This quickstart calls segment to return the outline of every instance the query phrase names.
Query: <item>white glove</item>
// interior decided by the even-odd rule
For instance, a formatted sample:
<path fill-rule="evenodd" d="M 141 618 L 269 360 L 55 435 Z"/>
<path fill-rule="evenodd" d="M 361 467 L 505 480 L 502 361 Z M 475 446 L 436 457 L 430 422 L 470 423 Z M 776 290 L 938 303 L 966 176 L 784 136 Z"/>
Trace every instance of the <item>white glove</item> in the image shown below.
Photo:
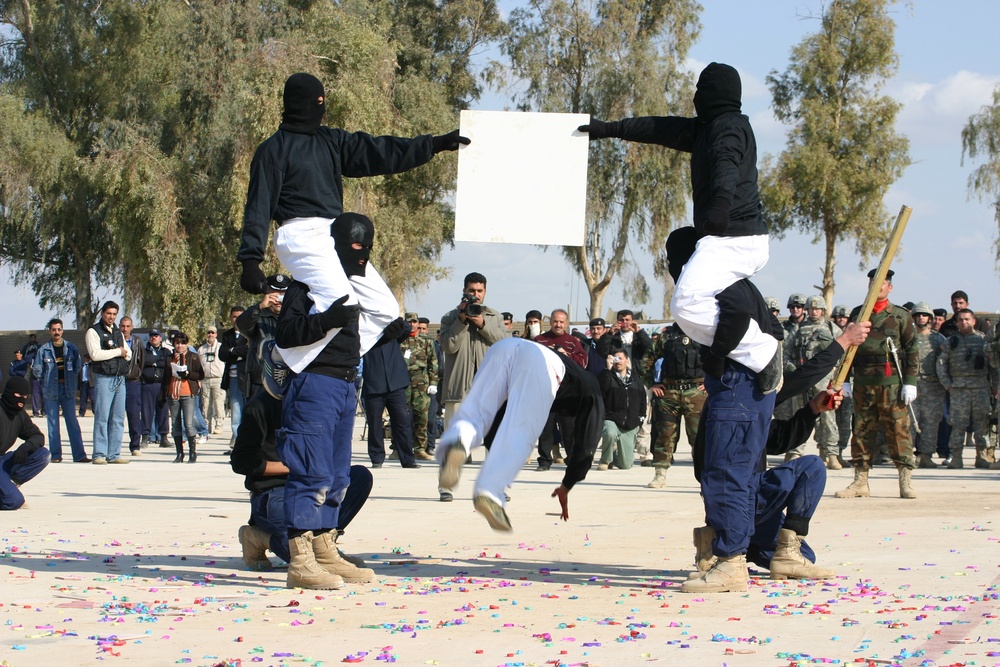
<path fill-rule="evenodd" d="M 437 394 L 438 390 L 438 388 L 436 385 L 432 385 L 428 387 L 427 394 L 432 396 Z"/>
<path fill-rule="evenodd" d="M 853 394 L 852 393 L 852 388 L 850 382 L 844 382 L 841 388 L 841 391 L 843 398 L 851 398 Z"/>
<path fill-rule="evenodd" d="M 916 386 L 912 385 L 904 384 L 902 387 L 902 391 L 901 393 L 904 404 L 908 406 L 917 398 L 917 390 Z"/>
<path fill-rule="evenodd" d="M 187 372 L 187 366 L 178 364 L 171 362 L 171 367 L 174 375 L 179 376 L 182 374 Z"/>

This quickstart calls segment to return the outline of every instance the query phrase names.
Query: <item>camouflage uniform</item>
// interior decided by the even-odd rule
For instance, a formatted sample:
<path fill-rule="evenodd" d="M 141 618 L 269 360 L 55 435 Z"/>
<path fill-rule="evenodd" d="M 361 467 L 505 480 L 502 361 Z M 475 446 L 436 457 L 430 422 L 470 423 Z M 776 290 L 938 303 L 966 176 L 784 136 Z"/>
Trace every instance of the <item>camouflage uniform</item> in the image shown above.
<path fill-rule="evenodd" d="M 802 395 L 787 399 L 775 408 L 774 415 L 774 419 L 785 420 L 791 419 L 794 414 L 805 405 Z M 805 317 L 799 324 L 787 319 L 782 323 L 784 345 L 787 347 L 796 335 L 800 326 L 808 321 Z M 790 308 L 793 304 L 802 306 L 806 306 L 806 299 L 804 295 L 797 293 L 793 293 L 789 298 L 786 305 Z"/>
<path fill-rule="evenodd" d="M 798 326 L 796 332 L 791 339 L 786 339 L 784 348 L 785 372 L 793 372 L 814 356 L 828 347 L 842 332 L 838 326 L 824 317 L 814 321 L 808 318 Z M 835 412 L 825 411 L 817 418 L 815 436 L 821 458 L 825 461 L 831 456 L 835 457 L 839 454 L 838 441 L 839 435 Z M 809 390 L 798 397 L 796 410 L 803 406 L 817 394 L 826 390 L 833 378 L 833 369 L 830 373 L 818 382 Z M 802 456 L 804 444 L 789 452 Z"/>
<path fill-rule="evenodd" d="M 935 453 L 938 427 L 944 415 L 945 400 L 947 393 L 938 378 L 937 363 L 942 349 L 947 339 L 929 325 L 924 329 L 915 329 L 917 339 L 919 371 L 916 400 L 912 404 L 917 423 L 911 426 L 911 435 L 913 439 L 915 452 L 919 455 L 925 455 L 929 457 Z M 915 432 L 917 424 L 921 429 L 920 433 Z"/>
<path fill-rule="evenodd" d="M 838 431 L 838 449 L 841 454 L 849 447 L 852 430 L 853 404 L 853 398 L 849 397 L 843 397 L 841 404 L 836 411 L 836 420 Z M 849 317 L 849 313 L 845 305 L 836 305 L 831 312 L 831 318 L 835 319 L 839 317 Z"/>
<path fill-rule="evenodd" d="M 942 385 L 950 394 L 950 406 L 949 423 L 953 426 L 949 446 L 953 461 L 948 467 L 962 467 L 961 459 L 967 427 L 971 424 L 977 455 L 977 467 L 986 467 L 981 464 L 992 462 L 993 454 L 988 449 L 987 436 L 991 411 L 991 388 L 996 386 L 996 372 L 987 361 L 988 344 L 984 333 L 975 330 L 966 336 L 960 332 L 949 337 L 941 349 L 937 362 L 937 373 Z"/>
<path fill-rule="evenodd" d="M 870 467 L 879 427 L 883 427 L 890 457 L 898 468 L 913 469 L 915 465 L 908 410 L 900 396 L 901 384 L 916 386 L 918 367 L 917 343 L 912 320 L 908 310 L 888 302 L 883 312 L 871 314 L 872 329 L 866 341 L 858 348 L 851 367 L 854 404 L 854 430 L 851 443 L 852 463 L 855 469 L 867 471 Z M 888 346 L 886 338 L 893 338 L 903 373 L 901 378 Z M 856 307 L 851 314 L 851 321 L 856 323 L 862 307 Z"/>
<path fill-rule="evenodd" d="M 703 375 L 699 355 L 699 345 L 684 334 L 675 323 L 660 335 L 647 357 L 652 360 L 645 378 L 647 386 L 660 385 L 664 387 L 663 397 L 652 396 L 652 413 L 657 433 L 652 449 L 653 454 L 652 467 L 665 469 L 671 466 L 680 436 L 680 426 L 682 416 L 689 445 L 694 447 L 700 417 L 707 395 L 703 387 Z"/>
<path fill-rule="evenodd" d="M 413 449 L 415 455 L 422 452 L 426 454 L 427 442 L 428 415 L 431 399 L 427 392 L 429 387 L 438 383 L 438 366 L 433 337 L 418 334 L 407 339 L 401 346 L 410 376 L 410 384 L 406 391 L 407 402 L 411 409 L 413 434 Z"/>

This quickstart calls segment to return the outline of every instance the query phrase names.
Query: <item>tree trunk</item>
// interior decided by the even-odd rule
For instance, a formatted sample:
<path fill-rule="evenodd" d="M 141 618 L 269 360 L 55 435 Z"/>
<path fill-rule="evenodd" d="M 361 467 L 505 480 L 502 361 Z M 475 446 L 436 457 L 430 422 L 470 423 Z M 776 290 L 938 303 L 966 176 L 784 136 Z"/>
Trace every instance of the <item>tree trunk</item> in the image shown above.
<path fill-rule="evenodd" d="M 593 319 L 599 317 L 603 317 L 603 313 L 602 309 L 603 305 L 603 298 L 608 286 L 607 284 L 603 284 L 590 289 L 590 304 L 589 319 Z"/>
<path fill-rule="evenodd" d="M 91 285 L 91 278 L 89 270 L 80 266 L 74 267 L 75 276 L 74 280 L 76 293 L 76 326 L 78 330 L 84 330 L 94 323 L 94 316 L 93 297 Z"/>
<path fill-rule="evenodd" d="M 825 233 L 825 262 L 822 287 L 822 294 L 826 302 L 828 315 L 832 312 L 835 289 L 834 273 L 836 261 L 836 238 L 827 225 L 827 229 Z"/>

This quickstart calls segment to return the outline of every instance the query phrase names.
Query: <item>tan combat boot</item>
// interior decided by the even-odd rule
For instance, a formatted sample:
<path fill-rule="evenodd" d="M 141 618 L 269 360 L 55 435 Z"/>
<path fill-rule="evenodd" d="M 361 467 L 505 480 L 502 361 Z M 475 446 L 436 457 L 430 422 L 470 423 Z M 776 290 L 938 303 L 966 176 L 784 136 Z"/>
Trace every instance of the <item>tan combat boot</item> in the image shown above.
<path fill-rule="evenodd" d="M 710 525 L 693 528 L 693 541 L 696 551 L 696 559 L 695 557 L 696 570 L 688 574 L 688 579 L 694 579 L 700 577 L 709 570 L 715 563 L 717 558 L 712 551 L 712 542 L 715 536 L 715 531 Z"/>
<path fill-rule="evenodd" d="M 266 571 L 272 569 L 272 564 L 266 555 L 266 551 L 270 545 L 270 535 L 256 526 L 244 525 L 238 529 L 238 538 L 242 548 L 242 557 L 247 568 L 256 571 Z"/>
<path fill-rule="evenodd" d="M 963 448 L 961 447 L 950 450 L 951 460 L 947 465 L 947 469 L 960 469 L 964 468 L 963 457 Z"/>
<path fill-rule="evenodd" d="M 652 481 L 647 484 L 647 488 L 666 488 L 667 484 L 666 475 L 666 469 L 658 467 L 654 469 L 654 477 Z"/>
<path fill-rule="evenodd" d="M 835 493 L 835 497 L 840 498 L 869 497 L 870 495 L 868 480 L 869 471 L 858 468 L 854 469 L 854 480 L 848 487 Z"/>
<path fill-rule="evenodd" d="M 839 457 L 835 454 L 827 454 L 824 458 L 825 465 L 828 470 L 841 470 L 843 466 L 840 464 Z"/>
<path fill-rule="evenodd" d="M 744 592 L 748 590 L 749 576 L 745 553 L 727 557 L 719 557 L 712 568 L 697 578 L 684 581 L 679 591 L 685 593 L 710 593 L 733 592 Z"/>
<path fill-rule="evenodd" d="M 981 469 L 989 469 L 989 466 L 995 461 L 994 452 L 994 448 L 990 447 L 986 447 L 984 448 L 977 448 L 975 464 L 975 467 Z"/>
<path fill-rule="evenodd" d="M 372 581 L 376 575 L 371 568 L 360 568 L 342 557 L 333 538 L 333 531 L 327 531 L 313 537 L 312 545 L 317 564 L 328 573 L 351 583 L 366 583 Z"/>
<path fill-rule="evenodd" d="M 829 579 L 835 577 L 833 569 L 819 567 L 803 556 L 800 549 L 801 539 L 794 531 L 787 529 L 780 529 L 778 536 L 777 545 L 773 556 L 770 562 L 770 575 L 772 580 L 797 579 Z"/>
<path fill-rule="evenodd" d="M 918 454 L 918 468 L 925 469 L 930 469 L 937 468 L 938 464 L 933 461 L 931 454 L 921 453 L 923 454 Z"/>
<path fill-rule="evenodd" d="M 909 499 L 914 499 L 917 497 L 915 492 L 912 487 L 912 470 L 905 467 L 898 467 L 899 479 L 899 488 L 900 498 Z"/>
<path fill-rule="evenodd" d="M 289 539 L 290 560 L 288 569 L 286 587 L 323 590 L 339 589 L 345 584 L 342 577 L 330 573 L 317 563 L 313 548 L 314 538 L 312 531 L 306 531 L 301 535 Z"/>

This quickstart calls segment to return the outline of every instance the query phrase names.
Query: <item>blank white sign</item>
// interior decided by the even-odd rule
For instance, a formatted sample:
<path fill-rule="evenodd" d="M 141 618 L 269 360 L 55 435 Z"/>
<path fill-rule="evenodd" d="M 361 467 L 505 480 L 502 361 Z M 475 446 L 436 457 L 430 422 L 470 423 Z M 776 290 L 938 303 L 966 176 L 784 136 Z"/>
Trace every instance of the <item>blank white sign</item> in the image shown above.
<path fill-rule="evenodd" d="M 456 202 L 455 240 L 460 241 L 580 246 L 584 244 L 588 147 L 588 135 L 577 131 L 578 126 L 589 123 L 589 115 L 544 113 L 480 111 L 461 111 L 460 132 L 472 142 L 459 150 Z"/>

